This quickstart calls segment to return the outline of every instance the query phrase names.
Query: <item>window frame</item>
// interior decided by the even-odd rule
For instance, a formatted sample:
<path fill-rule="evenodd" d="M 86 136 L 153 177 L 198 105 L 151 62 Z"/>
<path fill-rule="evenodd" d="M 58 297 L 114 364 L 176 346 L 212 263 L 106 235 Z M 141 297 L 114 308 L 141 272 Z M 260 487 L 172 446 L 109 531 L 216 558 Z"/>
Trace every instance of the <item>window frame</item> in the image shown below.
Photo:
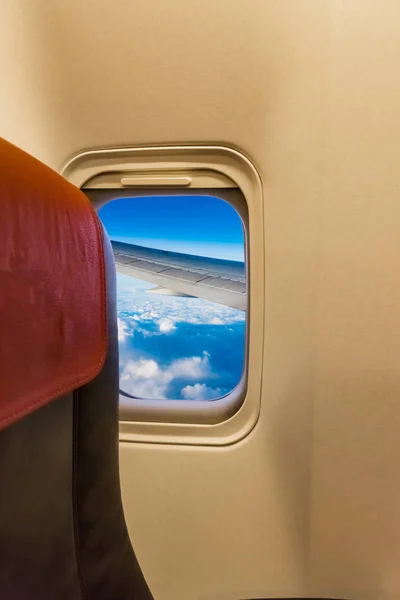
<path fill-rule="evenodd" d="M 263 211 L 261 183 L 255 168 L 246 157 L 232 149 L 220 147 L 157 147 L 153 148 L 110 149 L 85 152 L 71 159 L 63 169 L 63 175 L 85 192 L 97 210 L 108 201 L 125 197 L 196 195 L 210 195 L 229 202 L 238 212 L 244 227 L 247 300 L 244 368 L 239 384 L 227 395 L 213 401 L 157 400 L 132 399 L 120 394 L 120 440 L 125 441 L 214 445 L 226 445 L 241 439 L 252 430 L 258 419 L 260 409 L 264 316 L 264 254 Z M 144 175 L 148 186 L 148 176 L 164 179 L 176 175 L 191 182 L 189 187 L 168 187 L 155 185 L 150 187 L 123 187 L 121 179 L 128 181 Z"/>
<path fill-rule="evenodd" d="M 229 417 L 233 412 L 239 409 L 245 398 L 247 385 L 248 348 L 249 288 L 248 255 L 248 217 L 247 206 L 243 196 L 238 188 L 197 188 L 193 189 L 167 188 L 161 186 L 156 188 L 126 189 L 90 189 L 84 190 L 98 212 L 107 203 L 124 198 L 136 199 L 157 196 L 168 197 L 185 196 L 209 196 L 226 202 L 235 209 L 242 223 L 244 234 L 244 246 L 247 304 L 245 314 L 244 362 L 242 374 L 237 384 L 229 393 L 214 400 L 200 400 L 148 399 L 132 397 L 120 388 L 120 421 L 158 422 L 171 423 L 216 424 Z"/>

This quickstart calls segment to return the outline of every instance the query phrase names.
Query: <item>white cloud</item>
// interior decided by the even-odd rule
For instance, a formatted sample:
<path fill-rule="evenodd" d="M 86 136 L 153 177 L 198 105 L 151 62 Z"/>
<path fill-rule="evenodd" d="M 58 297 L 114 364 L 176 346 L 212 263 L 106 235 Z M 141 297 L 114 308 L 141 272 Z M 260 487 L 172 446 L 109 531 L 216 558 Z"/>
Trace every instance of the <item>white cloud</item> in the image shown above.
<path fill-rule="evenodd" d="M 225 389 L 207 387 L 215 385 L 218 375 L 212 371 L 211 358 L 207 352 L 201 352 L 205 346 L 201 345 L 203 341 L 211 349 L 214 342 L 210 339 L 217 336 L 217 326 L 223 336 L 226 330 L 228 345 L 233 327 L 244 324 L 245 312 L 200 299 L 169 296 L 155 296 L 145 293 L 152 285 L 118 274 L 118 336 L 121 343 L 121 388 L 135 396 L 152 399 L 153 398 L 163 399 L 171 396 L 177 388 L 181 388 L 180 397 L 191 399 L 209 399 L 218 397 L 226 393 Z M 173 334 L 172 342 L 176 339 L 175 356 L 182 356 L 165 365 L 165 355 L 161 364 L 158 360 L 158 353 L 162 347 L 156 344 L 158 336 L 165 336 Z M 188 353 L 184 335 L 192 336 L 190 344 L 194 355 L 184 356 Z M 132 344 L 128 344 L 128 338 L 132 339 L 135 333 L 139 334 Z M 185 324 L 189 325 L 180 332 L 180 327 Z M 146 355 L 141 354 L 141 350 L 145 351 Z M 208 328 L 200 327 L 207 324 Z"/>
<path fill-rule="evenodd" d="M 174 322 L 171 319 L 167 318 L 162 318 L 158 323 L 159 327 L 159 331 L 162 333 L 169 333 L 176 329 Z"/>
<path fill-rule="evenodd" d="M 213 324 L 219 325 L 224 323 L 222 319 L 219 317 L 215 317 L 211 319 L 210 323 Z"/>
<path fill-rule="evenodd" d="M 117 320 L 118 330 L 118 339 L 121 343 L 122 342 L 125 340 L 127 332 L 127 327 L 125 323 L 122 319 L 118 318 Z"/>
<path fill-rule="evenodd" d="M 137 331 L 141 333 L 144 336 L 142 337 L 148 338 L 154 336 L 154 335 L 158 335 L 158 333 L 150 331 L 146 329 L 142 328 L 138 328 Z"/>
<path fill-rule="evenodd" d="M 163 368 L 153 359 L 128 360 L 125 365 L 120 376 L 121 384 L 121 388 L 125 391 L 135 396 L 152 399 L 156 398 L 163 399 L 166 397 L 167 389 L 170 383 L 175 379 L 183 378 L 187 380 L 201 380 L 206 378 L 215 377 L 210 368 L 208 353 L 204 352 L 202 356 L 196 356 L 175 360 L 167 366 Z"/>
<path fill-rule="evenodd" d="M 197 384 L 185 386 L 181 391 L 183 398 L 190 400 L 204 400 L 215 399 L 221 397 L 222 393 L 220 388 L 210 388 L 205 384 L 195 383 Z"/>
<path fill-rule="evenodd" d="M 172 363 L 169 369 L 175 378 L 183 378 L 196 379 L 208 377 L 212 374 L 210 367 L 209 354 L 204 351 L 202 356 L 188 357 L 176 360 Z"/>
<path fill-rule="evenodd" d="M 118 338 L 119 342 L 125 342 L 127 338 L 133 336 L 136 329 L 138 329 L 138 323 L 134 320 L 132 316 L 128 315 L 119 316 L 117 320 L 118 332 Z"/>
<path fill-rule="evenodd" d="M 142 359 L 138 361 L 129 361 L 124 369 L 125 376 L 131 376 L 135 378 L 143 378 L 147 379 L 156 376 L 159 370 L 159 367 L 156 361 L 152 360 Z"/>
<path fill-rule="evenodd" d="M 126 363 L 121 375 L 121 388 L 132 395 L 145 398 L 153 398 L 164 399 L 167 387 L 172 379 L 172 377 L 161 369 L 155 360 L 151 359 L 142 359 L 138 361 L 131 360 Z"/>

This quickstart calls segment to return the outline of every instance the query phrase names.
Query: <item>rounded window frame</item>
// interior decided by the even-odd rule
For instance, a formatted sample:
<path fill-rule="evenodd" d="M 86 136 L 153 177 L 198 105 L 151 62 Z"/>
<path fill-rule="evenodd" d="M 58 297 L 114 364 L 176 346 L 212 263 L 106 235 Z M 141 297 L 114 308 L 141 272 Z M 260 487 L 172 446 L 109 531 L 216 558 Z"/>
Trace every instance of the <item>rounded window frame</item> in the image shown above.
<path fill-rule="evenodd" d="M 65 166 L 62 173 L 67 179 L 82 189 L 97 209 L 107 202 L 124 197 L 140 197 L 146 195 L 211 195 L 229 202 L 238 212 L 244 225 L 246 282 L 247 287 L 246 342 L 243 374 L 237 386 L 227 395 L 212 401 L 154 400 L 132 399 L 120 394 L 120 441 L 139 442 L 220 445 L 231 444 L 241 439 L 251 431 L 257 422 L 260 410 L 264 317 L 264 253 L 263 208 L 261 182 L 256 170 L 250 161 L 236 150 L 223 147 L 201 146 L 179 146 L 93 150 L 79 154 L 71 159 Z M 163 175 L 167 178 L 172 174 L 185 175 L 191 182 L 190 187 L 157 187 L 157 192 L 152 186 L 140 189 L 125 188 L 121 183 L 122 179 L 131 181 L 145 173 L 147 185 L 149 177 Z"/>

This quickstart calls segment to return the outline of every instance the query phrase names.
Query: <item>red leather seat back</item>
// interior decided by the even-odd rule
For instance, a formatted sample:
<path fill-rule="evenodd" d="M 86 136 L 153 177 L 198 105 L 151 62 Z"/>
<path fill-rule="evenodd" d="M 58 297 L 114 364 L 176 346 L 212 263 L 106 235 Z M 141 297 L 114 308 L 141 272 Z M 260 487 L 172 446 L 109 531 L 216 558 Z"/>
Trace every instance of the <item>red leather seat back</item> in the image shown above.
<path fill-rule="evenodd" d="M 52 400 L 92 380 L 102 368 L 107 351 L 107 317 L 103 239 L 102 228 L 95 212 L 86 196 L 55 172 L 24 152 L 0 138 L 0 430 Z"/>

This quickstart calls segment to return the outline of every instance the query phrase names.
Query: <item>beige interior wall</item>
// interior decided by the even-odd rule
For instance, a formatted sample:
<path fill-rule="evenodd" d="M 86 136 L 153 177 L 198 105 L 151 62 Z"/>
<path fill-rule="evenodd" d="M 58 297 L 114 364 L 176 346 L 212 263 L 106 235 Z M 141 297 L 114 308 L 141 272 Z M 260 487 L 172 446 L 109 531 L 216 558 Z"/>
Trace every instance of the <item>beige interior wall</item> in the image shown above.
<path fill-rule="evenodd" d="M 121 445 L 121 473 L 126 514 L 132 539 L 156 600 L 193 600 L 316 594 L 365 600 L 400 599 L 400 204 L 399 199 L 400 147 L 400 4 L 395 0 L 112 0 L 0 0 L 2 16 L 0 23 L 0 133 L 58 169 L 76 152 L 93 147 L 182 142 L 222 143 L 240 148 L 255 161 L 262 177 L 265 196 L 266 254 L 266 300 L 265 359 L 261 418 L 251 435 L 237 445 L 219 449 L 130 444 Z"/>

